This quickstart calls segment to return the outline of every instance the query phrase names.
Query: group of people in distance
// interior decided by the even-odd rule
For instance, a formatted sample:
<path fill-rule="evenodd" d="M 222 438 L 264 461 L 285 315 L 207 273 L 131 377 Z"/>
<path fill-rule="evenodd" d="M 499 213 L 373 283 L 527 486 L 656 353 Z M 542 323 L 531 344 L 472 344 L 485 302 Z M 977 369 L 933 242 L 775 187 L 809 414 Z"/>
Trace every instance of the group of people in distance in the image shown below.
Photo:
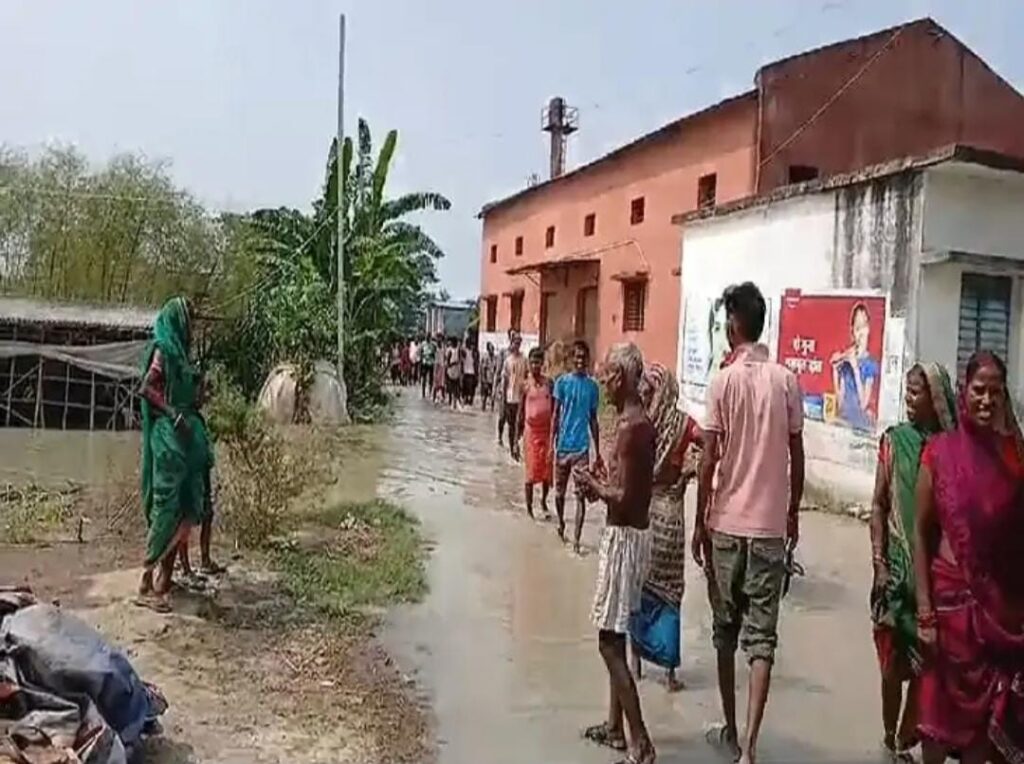
<path fill-rule="evenodd" d="M 541 484 L 543 512 L 551 482 L 555 483 L 559 535 L 565 538 L 564 495 L 570 473 L 577 493 L 576 549 L 587 500 L 608 505 L 591 616 L 611 685 L 608 717 L 582 732 L 589 741 L 627 753 L 624 762 L 653 763 L 656 752 L 645 725 L 634 677 L 644 659 L 668 669 L 670 688 L 678 689 L 680 606 L 685 587 L 683 501 L 686 483 L 697 474 L 697 509 L 690 549 L 707 582 L 723 720 L 705 732 L 709 742 L 744 764 L 755 762 L 778 641 L 778 620 L 800 534 L 799 510 L 804 488 L 803 406 L 798 380 L 760 344 L 767 303 L 754 283 L 743 283 L 723 293 L 730 350 L 706 393 L 706 420 L 701 427 L 678 408 L 678 385 L 669 370 L 645 363 L 635 344 L 619 344 L 610 350 L 597 375 L 617 416 L 606 465 L 600 455 L 597 384 L 590 375 L 586 343 L 573 345 L 573 368 L 552 381 L 544 375 L 544 355 L 536 348 L 524 359 L 515 333 L 501 359 L 497 393 L 503 402 L 499 441 L 508 425 L 511 455 L 524 458 L 527 512 L 533 513 L 535 484 Z M 884 747 L 891 761 L 913 761 L 910 751 L 920 743 L 925 764 L 938 764 L 953 756 L 968 764 L 1021 764 L 1024 753 L 1024 443 L 1009 399 L 1006 366 L 997 355 L 981 350 L 970 359 L 957 397 L 947 372 L 936 364 L 915 364 L 906 376 L 906 421 L 887 430 L 881 439 L 870 529 L 874 571 L 870 610 L 881 675 Z M 742 733 L 736 717 L 735 654 L 740 648 L 749 663 L 748 705 Z M 627 644 L 632 647 L 636 671 L 628 666 Z M 691 448 L 699 451 L 699 467 L 693 465 Z"/>
<path fill-rule="evenodd" d="M 441 402 L 454 409 L 474 406 L 478 393 L 482 410 L 494 407 L 493 393 L 498 367 L 498 358 L 492 343 L 488 343 L 483 354 L 478 350 L 475 336 L 469 335 L 461 339 L 440 334 L 422 336 L 394 343 L 387 354 L 390 378 L 394 386 L 419 386 L 424 399 L 428 398 L 436 403 Z"/>

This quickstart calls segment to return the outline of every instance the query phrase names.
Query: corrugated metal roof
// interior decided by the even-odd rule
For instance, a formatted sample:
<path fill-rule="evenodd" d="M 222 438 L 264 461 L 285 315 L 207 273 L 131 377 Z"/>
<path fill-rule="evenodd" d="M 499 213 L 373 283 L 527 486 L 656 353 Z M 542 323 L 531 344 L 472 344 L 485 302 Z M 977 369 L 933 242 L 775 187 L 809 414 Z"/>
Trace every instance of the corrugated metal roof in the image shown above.
<path fill-rule="evenodd" d="M 99 326 L 133 330 L 145 330 L 151 327 L 157 315 L 157 311 L 126 306 L 99 306 L 53 303 L 23 298 L 0 297 L 0 323 L 87 326 Z"/>

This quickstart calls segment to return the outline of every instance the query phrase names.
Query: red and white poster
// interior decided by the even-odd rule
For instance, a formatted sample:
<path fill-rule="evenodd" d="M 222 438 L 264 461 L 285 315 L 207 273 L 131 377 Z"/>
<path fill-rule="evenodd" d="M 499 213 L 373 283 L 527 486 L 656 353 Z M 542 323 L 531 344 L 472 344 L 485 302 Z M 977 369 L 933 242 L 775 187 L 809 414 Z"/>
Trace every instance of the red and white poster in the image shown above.
<path fill-rule="evenodd" d="M 784 293 L 780 314 L 778 360 L 798 375 L 804 398 L 804 413 L 807 418 L 848 427 L 860 432 L 874 433 L 878 420 L 880 387 L 882 378 L 883 341 L 886 315 L 886 299 L 877 295 L 824 294 L 803 294 L 794 289 Z"/>

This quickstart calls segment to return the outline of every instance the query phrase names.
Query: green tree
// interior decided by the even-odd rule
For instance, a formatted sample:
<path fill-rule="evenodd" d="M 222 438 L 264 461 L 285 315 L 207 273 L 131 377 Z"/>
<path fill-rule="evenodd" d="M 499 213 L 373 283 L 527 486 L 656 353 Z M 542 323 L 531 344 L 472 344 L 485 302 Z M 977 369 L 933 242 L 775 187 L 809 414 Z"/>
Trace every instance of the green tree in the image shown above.
<path fill-rule="evenodd" d="M 157 304 L 171 294 L 183 293 L 202 299 L 218 281 L 219 249 L 223 241 L 219 225 L 190 195 L 174 186 L 164 164 L 130 154 L 119 155 L 97 170 L 75 148 L 49 148 L 34 160 L 11 150 L 0 150 L 0 271 L 5 292 L 54 300 L 80 300 L 109 303 Z"/>
<path fill-rule="evenodd" d="M 360 119 L 356 148 L 350 138 L 343 143 L 341 161 L 346 183 L 341 212 L 345 217 L 344 273 L 346 292 L 346 379 L 354 417 L 376 409 L 383 399 L 378 355 L 387 342 L 414 329 L 436 275 L 435 262 L 444 252 L 420 226 L 407 220 L 415 212 L 450 209 L 450 202 L 438 193 L 411 193 L 392 199 L 386 195 L 387 181 L 398 140 L 397 131 L 391 130 L 375 156 L 369 126 Z M 251 393 L 276 362 L 290 361 L 308 370 L 315 360 L 336 356 L 337 234 L 337 142 L 330 146 L 324 187 L 309 216 L 295 209 L 263 209 L 249 214 L 245 231 L 237 231 L 258 264 L 253 290 L 242 313 L 226 324 L 215 353 Z M 246 360 L 233 357 L 240 352 L 260 356 Z"/>

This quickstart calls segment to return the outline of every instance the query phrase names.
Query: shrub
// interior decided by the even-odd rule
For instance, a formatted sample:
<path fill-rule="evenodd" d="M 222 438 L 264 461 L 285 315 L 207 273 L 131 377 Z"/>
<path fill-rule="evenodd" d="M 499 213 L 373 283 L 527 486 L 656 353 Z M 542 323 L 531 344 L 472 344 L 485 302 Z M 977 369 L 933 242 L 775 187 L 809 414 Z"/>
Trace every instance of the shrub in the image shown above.
<path fill-rule="evenodd" d="M 285 530 L 289 505 L 311 484 L 326 465 L 305 455 L 298 459 L 288 439 L 253 406 L 247 402 L 241 390 L 229 383 L 225 375 L 214 372 L 212 379 L 213 394 L 207 406 L 208 422 L 216 451 L 216 497 L 225 528 L 240 547 L 261 548 Z"/>

